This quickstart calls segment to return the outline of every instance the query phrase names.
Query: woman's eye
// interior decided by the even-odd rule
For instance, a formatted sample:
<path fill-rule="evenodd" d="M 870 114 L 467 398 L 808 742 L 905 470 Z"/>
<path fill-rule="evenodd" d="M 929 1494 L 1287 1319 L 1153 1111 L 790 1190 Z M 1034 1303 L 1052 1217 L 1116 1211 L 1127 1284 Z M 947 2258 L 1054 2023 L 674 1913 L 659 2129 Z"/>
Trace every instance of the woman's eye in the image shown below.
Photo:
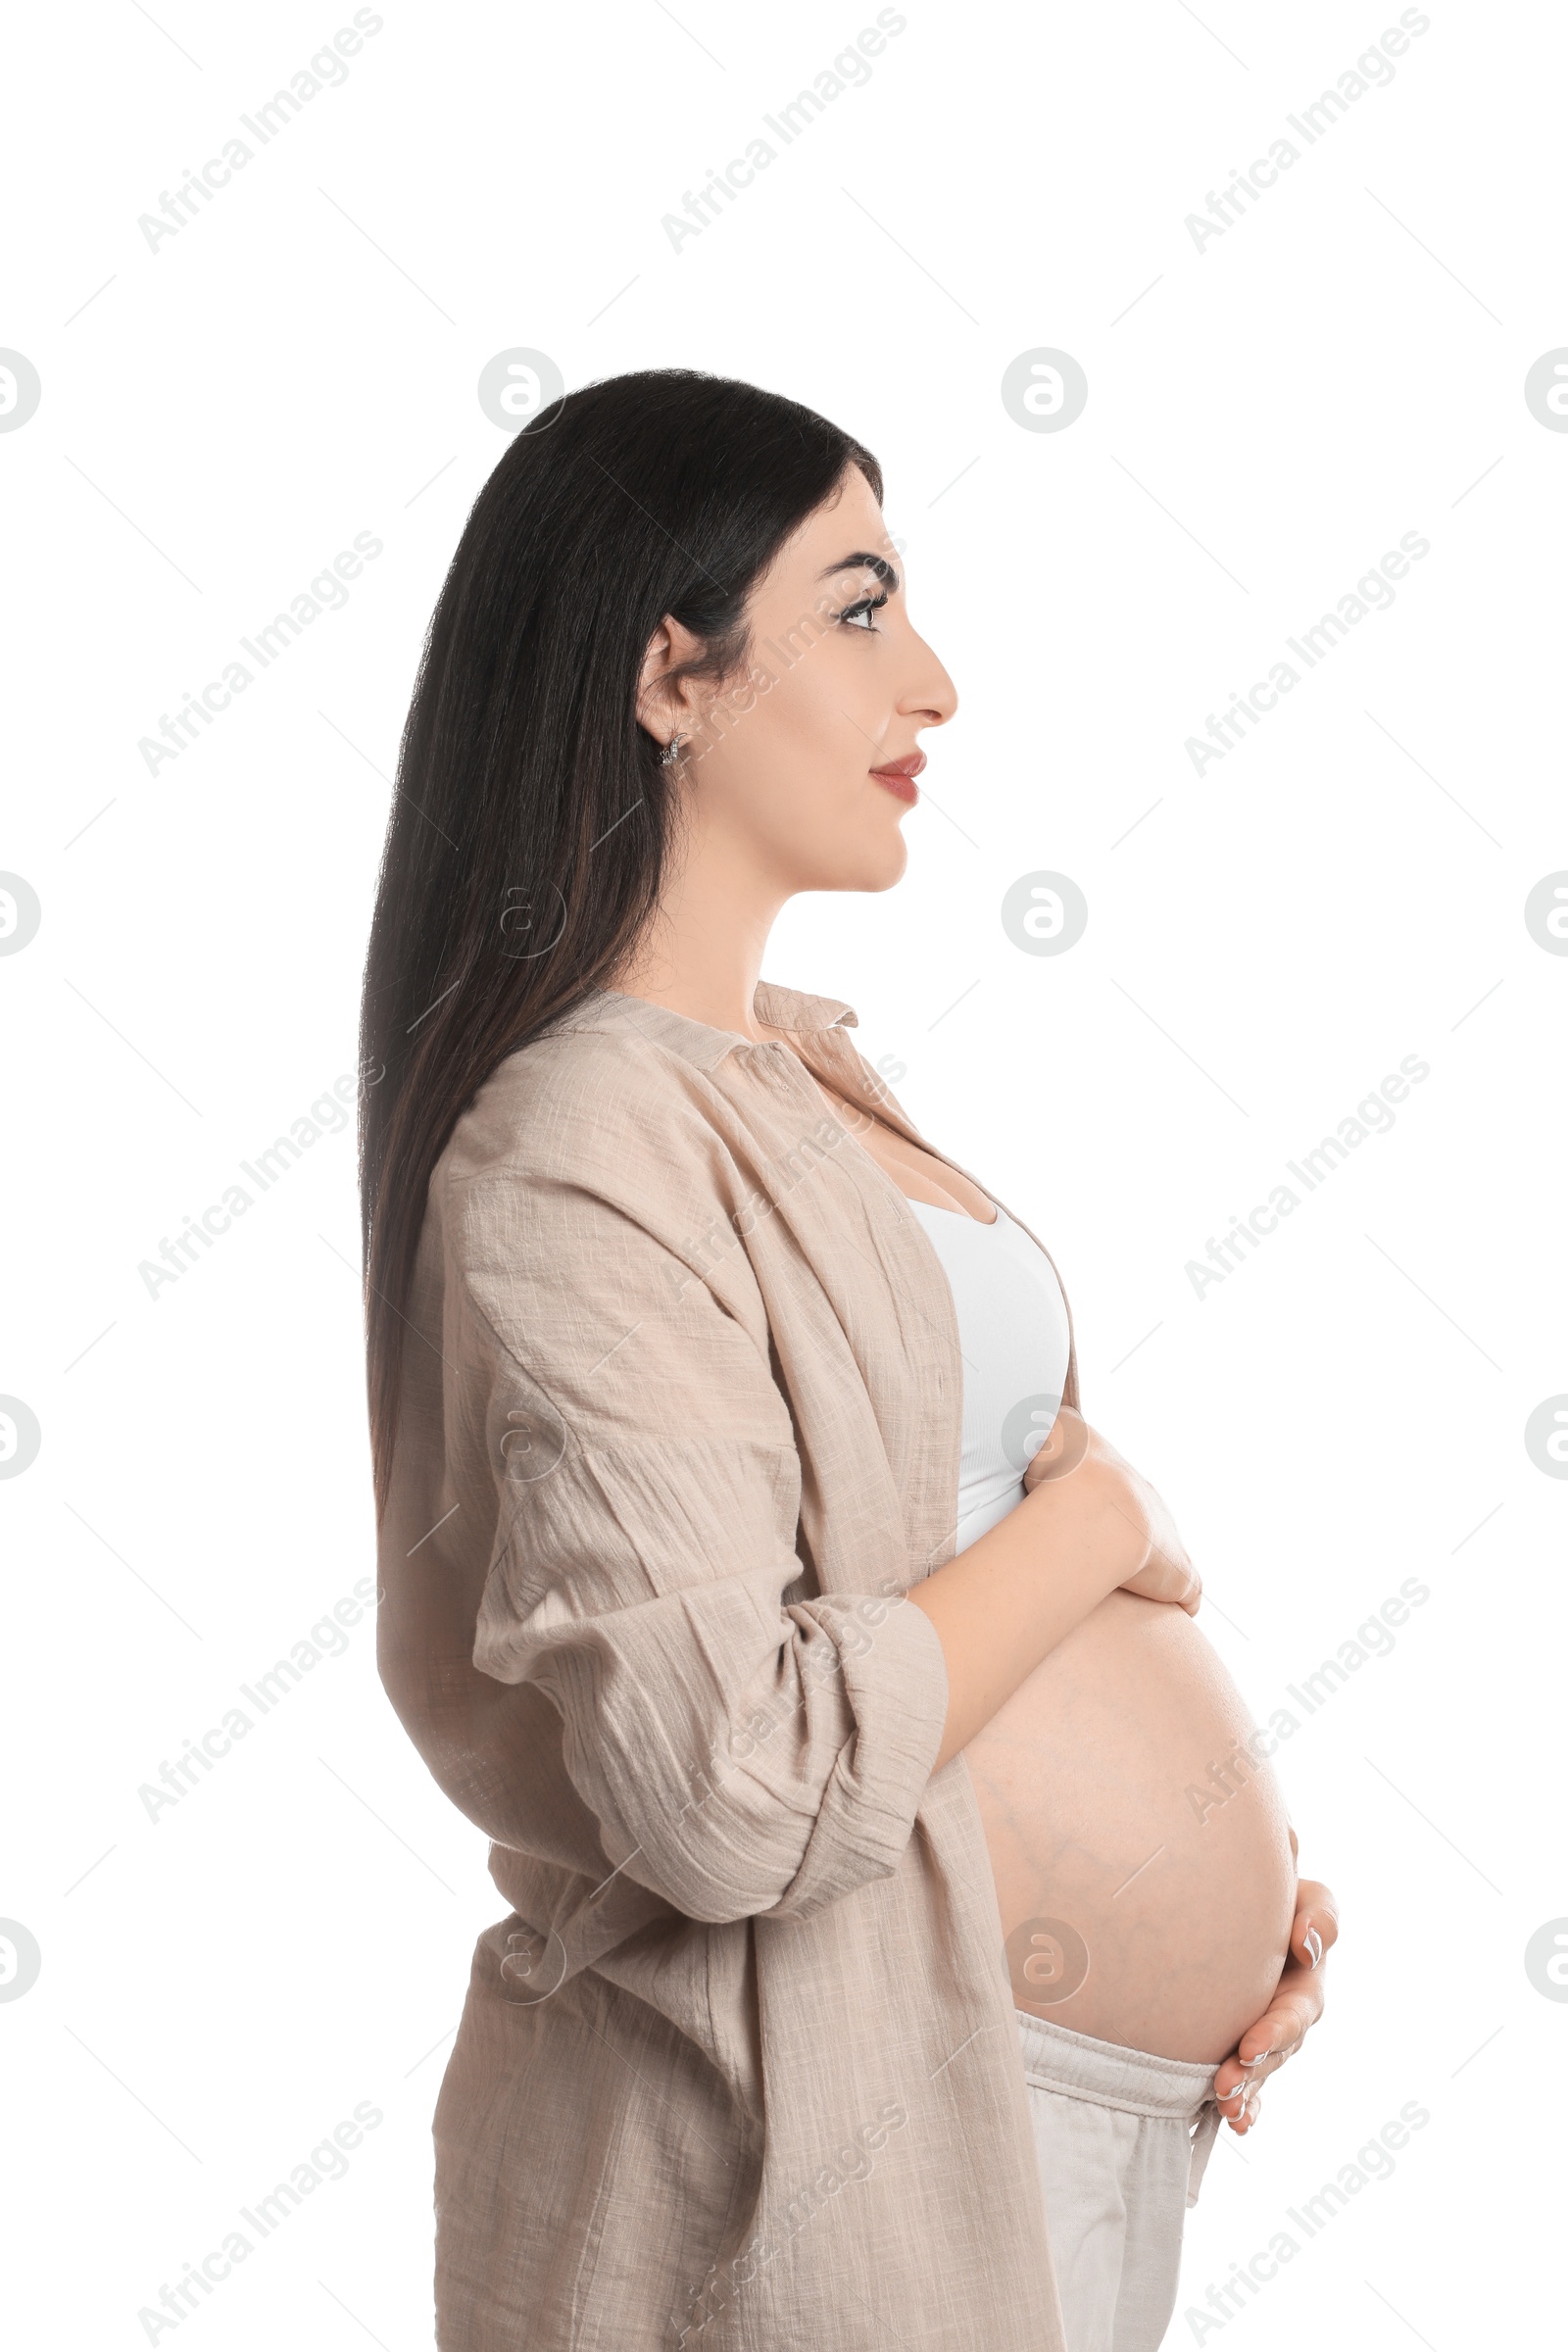
<path fill-rule="evenodd" d="M 868 597 L 846 609 L 839 616 L 841 621 L 853 623 L 862 622 L 867 633 L 876 633 L 870 615 L 885 607 L 889 597 L 885 591 L 874 599 Z"/>

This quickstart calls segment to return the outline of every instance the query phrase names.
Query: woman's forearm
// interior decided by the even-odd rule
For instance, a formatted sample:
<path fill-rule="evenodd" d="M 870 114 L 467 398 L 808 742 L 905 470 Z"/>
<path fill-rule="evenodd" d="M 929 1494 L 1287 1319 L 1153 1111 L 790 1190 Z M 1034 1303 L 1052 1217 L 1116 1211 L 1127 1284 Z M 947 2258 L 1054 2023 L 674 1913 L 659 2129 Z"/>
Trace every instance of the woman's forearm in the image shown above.
<path fill-rule="evenodd" d="M 1147 1544 L 1140 1531 L 1094 1477 L 1076 1476 L 1037 1486 L 999 1523 L 909 1592 L 906 1597 L 929 1616 L 941 1641 L 948 1668 L 949 1703 L 944 1736 L 933 1770 L 938 1770 L 978 1733 L 1052 1650 L 1114 1590 L 1141 1567 Z"/>

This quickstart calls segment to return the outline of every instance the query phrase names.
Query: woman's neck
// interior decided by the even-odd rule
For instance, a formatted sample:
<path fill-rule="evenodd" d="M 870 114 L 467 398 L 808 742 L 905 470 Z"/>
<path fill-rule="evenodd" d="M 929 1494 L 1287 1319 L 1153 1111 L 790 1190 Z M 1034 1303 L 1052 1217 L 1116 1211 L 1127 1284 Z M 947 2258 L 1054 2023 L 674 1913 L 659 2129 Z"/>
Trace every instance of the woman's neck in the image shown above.
<path fill-rule="evenodd" d="M 644 933 L 622 963 L 611 985 L 705 1024 L 759 1040 L 775 1033 L 758 1019 L 753 1004 L 769 934 L 783 897 L 756 889 L 743 891 L 700 865 L 669 890 Z"/>

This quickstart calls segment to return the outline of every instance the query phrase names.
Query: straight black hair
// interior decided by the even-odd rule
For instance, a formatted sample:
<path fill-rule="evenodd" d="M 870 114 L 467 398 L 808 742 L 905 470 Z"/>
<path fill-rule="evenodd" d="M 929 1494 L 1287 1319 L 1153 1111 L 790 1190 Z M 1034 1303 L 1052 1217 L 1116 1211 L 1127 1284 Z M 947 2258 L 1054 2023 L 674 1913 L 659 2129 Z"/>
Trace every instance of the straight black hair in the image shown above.
<path fill-rule="evenodd" d="M 389 1492 L 401 1388 L 405 1314 L 431 1175 L 457 1122 L 498 1064 L 611 980 L 658 906 L 678 806 L 659 744 L 637 721 L 637 686 L 650 638 L 670 615 L 703 643 L 684 672 L 722 684 L 747 664 L 749 593 L 784 542 L 857 466 L 881 500 L 881 467 L 859 442 L 808 408 L 752 385 L 693 370 L 665 368 L 612 377 L 553 401 L 516 435 L 474 502 L 430 621 L 405 727 L 368 950 L 362 1007 L 360 1158 L 370 1437 L 378 1518 Z"/>

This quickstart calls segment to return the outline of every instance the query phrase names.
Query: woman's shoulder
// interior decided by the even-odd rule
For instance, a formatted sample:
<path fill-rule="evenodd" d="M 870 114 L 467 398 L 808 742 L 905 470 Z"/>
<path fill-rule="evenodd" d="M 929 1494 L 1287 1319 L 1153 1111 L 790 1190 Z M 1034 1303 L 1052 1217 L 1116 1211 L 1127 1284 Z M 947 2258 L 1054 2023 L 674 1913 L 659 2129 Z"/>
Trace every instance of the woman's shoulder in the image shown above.
<path fill-rule="evenodd" d="M 443 1190 L 491 1178 L 511 1180 L 525 1187 L 633 1176 L 644 1191 L 710 1153 L 717 1097 L 701 1072 L 655 1030 L 623 1018 L 601 992 L 499 1062 L 458 1121 L 436 1167 L 433 1185 Z"/>

